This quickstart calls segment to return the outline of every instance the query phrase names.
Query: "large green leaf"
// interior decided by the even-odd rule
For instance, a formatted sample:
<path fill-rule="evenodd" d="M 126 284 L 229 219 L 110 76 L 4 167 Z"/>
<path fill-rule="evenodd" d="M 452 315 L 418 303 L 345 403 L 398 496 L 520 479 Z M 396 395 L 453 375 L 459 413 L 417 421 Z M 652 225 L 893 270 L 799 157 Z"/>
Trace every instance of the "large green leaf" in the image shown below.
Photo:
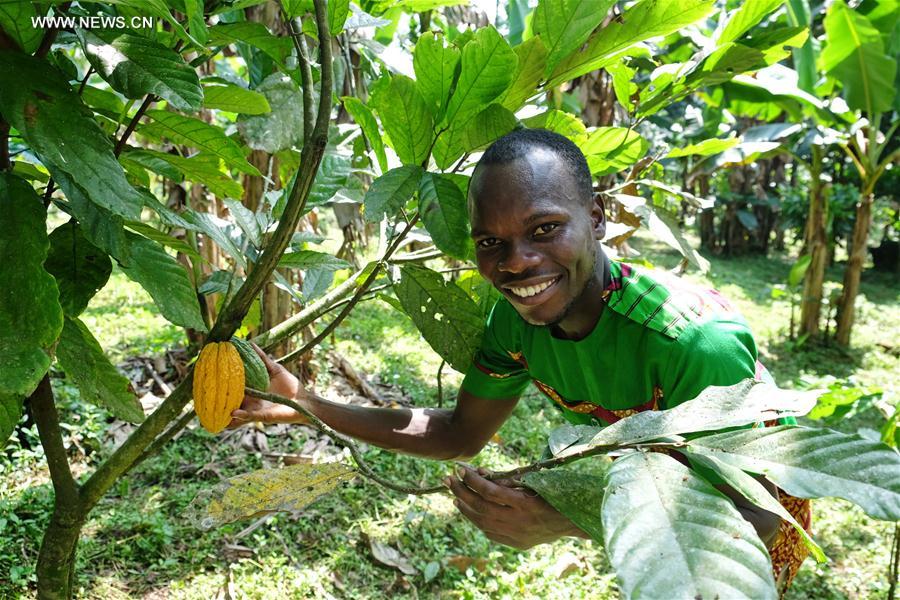
<path fill-rule="evenodd" d="M 800 427 L 783 426 L 715 434 L 697 439 L 689 444 L 694 452 L 709 453 L 721 461 L 747 471 L 763 474 L 791 495 L 803 498 L 831 496 L 845 499 L 857 504 L 872 518 L 893 521 L 900 520 L 900 453 L 879 442 L 874 442 L 861 436 L 844 434 L 828 429 L 809 429 Z"/>
<path fill-rule="evenodd" d="M 698 397 L 667 410 L 642 412 L 623 419 L 605 428 L 592 438 L 588 446 L 631 444 L 680 434 L 742 426 L 788 416 L 800 416 L 807 413 L 816 404 L 817 391 L 806 391 L 783 390 L 771 384 L 748 379 L 731 386 L 709 386 Z M 573 446 L 564 451 L 565 456 L 580 450 L 579 446 Z"/>
<path fill-rule="evenodd" d="M 436 120 L 440 120 L 449 99 L 455 73 L 460 60 L 460 50 L 454 46 L 445 44 L 443 35 L 427 32 L 419 38 L 414 50 L 413 62 L 417 85 Z"/>
<path fill-rule="evenodd" d="M 315 269 L 321 271 L 336 271 L 349 268 L 349 263 L 330 254 L 309 250 L 301 250 L 284 254 L 279 261 L 278 266 L 281 267 L 306 270 L 309 269 Z"/>
<path fill-rule="evenodd" d="M 518 59 L 517 69 L 512 82 L 502 97 L 501 104 L 512 111 L 516 111 L 531 97 L 536 93 L 538 85 L 543 77 L 547 59 L 547 50 L 540 37 L 535 36 L 515 47 L 514 51 Z"/>
<path fill-rule="evenodd" d="M 323 157 L 308 197 L 306 208 L 309 209 L 326 204 L 343 188 L 347 185 L 348 180 L 351 170 L 351 157 L 335 152 L 327 152 Z"/>
<path fill-rule="evenodd" d="M 204 85 L 203 90 L 204 96 L 202 105 L 206 108 L 215 109 L 250 115 L 266 114 L 272 111 L 266 96 L 257 91 L 249 90 L 233 84 L 220 85 Z"/>
<path fill-rule="evenodd" d="M 443 126 L 463 124 L 497 99 L 507 88 L 515 76 L 518 58 L 504 38 L 493 27 L 489 26 L 479 30 L 472 39 L 463 48 L 460 61 L 461 69 L 458 81 L 448 104 L 446 112 L 441 122 Z"/>
<path fill-rule="evenodd" d="M 551 109 L 537 115 L 522 120 L 523 124 L 530 128 L 537 128 L 546 129 L 560 134 L 576 142 L 581 140 L 586 134 L 586 127 L 581 119 L 570 113 L 554 109 Z"/>
<path fill-rule="evenodd" d="M 77 95 L 59 73 L 45 62 L 25 56 L 18 52 L 0 51 L 0 113 L 25 139 L 31 149 L 47 167 L 54 166 L 74 180 L 91 201 L 115 214 L 135 219 L 139 218 L 142 202 L 139 193 L 127 182 L 124 172 L 113 154 L 113 146 L 93 118 L 93 113 L 83 105 Z"/>
<path fill-rule="evenodd" d="M 590 475 L 564 468 L 527 473 L 523 479 L 526 485 L 535 491 L 558 511 L 564 515 L 595 540 L 602 543 L 603 539 L 603 528 L 600 510 L 604 494 L 604 481 L 602 477 Z"/>
<path fill-rule="evenodd" d="M 434 158 L 438 168 L 447 169 L 464 154 L 482 149 L 497 139 L 513 130 L 518 122 L 514 114 L 508 109 L 498 104 L 491 104 L 472 118 L 464 125 L 458 128 L 454 126 L 440 136 L 435 144 L 434 151 Z"/>
<path fill-rule="evenodd" d="M 272 153 L 288 149 L 295 145 L 302 146 L 304 130 L 303 115 L 303 96 L 296 83 L 286 76 L 277 73 L 270 76 L 257 87 L 256 91 L 264 94 L 271 108 L 269 114 L 244 117 L 238 122 L 238 129 L 250 148 Z"/>
<path fill-rule="evenodd" d="M 0 28 L 28 54 L 33 53 L 39 46 L 44 32 L 38 27 L 34 27 L 31 19 L 38 16 L 33 4 L 29 2 L 15 2 L 11 3 L 0 3 Z M 0 430 L 0 440 L 5 438 Z"/>
<path fill-rule="evenodd" d="M 0 449 L 3 448 L 7 440 L 14 430 L 23 413 L 23 405 L 24 399 L 22 396 L 0 392 Z"/>
<path fill-rule="evenodd" d="M 212 488 L 201 491 L 188 507 L 187 518 L 197 529 L 208 530 L 241 519 L 249 518 L 263 513 L 280 511 L 293 512 L 299 511 L 322 495 L 331 491 L 339 484 L 352 478 L 356 471 L 345 463 L 333 462 L 321 464 L 299 464 L 277 469 L 262 469 L 230 478 Z"/>
<path fill-rule="evenodd" d="M 163 136 L 178 144 L 184 144 L 220 158 L 228 165 L 244 173 L 256 176 L 261 176 L 260 172 L 247 161 L 239 145 L 232 139 L 226 136 L 222 129 L 198 119 L 163 110 L 152 110 L 145 113 L 153 120 L 152 124 L 142 126 L 140 132 L 153 136 Z"/>
<path fill-rule="evenodd" d="M 772 11 L 784 4 L 785 0 L 755 0 L 742 4 L 728 15 L 724 26 L 715 40 L 720 46 L 737 40 Z"/>
<path fill-rule="evenodd" d="M 387 216 L 391 218 L 395 217 L 406 203 L 415 193 L 425 171 L 419 165 L 407 165 L 390 170 L 373 182 L 366 193 L 364 201 L 364 213 L 367 220 L 376 222 Z"/>
<path fill-rule="evenodd" d="M 869 115 L 889 111 L 892 107 L 896 91 L 894 85 L 898 61 L 885 53 L 884 42 L 879 32 L 865 16 L 848 8 L 843 0 L 837 0 L 830 5 L 824 21 L 826 42 L 821 54 L 822 66 L 827 73 L 838 79 L 842 87 L 844 97 L 851 109 L 863 111 Z"/>
<path fill-rule="evenodd" d="M 353 119 L 360 127 L 375 154 L 377 162 L 383 174 L 388 170 L 388 164 L 383 141 L 378 126 L 377 122 L 371 109 L 360 100 L 352 96 L 345 96 L 341 98 L 344 106 Z"/>
<path fill-rule="evenodd" d="M 453 180 L 435 173 L 425 173 L 419 184 L 419 211 L 423 222 L 437 247 L 444 252 L 456 258 L 465 259 L 471 256 L 474 251 L 469 233 L 466 199 L 462 192 Z"/>
<path fill-rule="evenodd" d="M 591 171 L 596 177 L 618 172 L 633 165 L 645 155 L 649 147 L 649 143 L 637 132 L 627 128 L 619 127 L 600 127 L 593 131 L 578 144 L 585 156 Z"/>
<path fill-rule="evenodd" d="M 330 0 L 327 4 L 327 17 L 330 33 L 335 36 L 341 33 L 341 32 L 350 12 L 349 0 Z"/>
<path fill-rule="evenodd" d="M 376 108 L 391 144 L 403 164 L 422 164 L 428 156 L 434 134 L 432 128 L 433 121 L 428 105 L 413 80 L 403 75 L 394 75 L 377 98 Z"/>
<path fill-rule="evenodd" d="M 540 35 L 548 51 L 545 70 L 548 76 L 556 65 L 564 58 L 581 47 L 593 31 L 605 18 L 615 0 L 540 0 L 533 14 L 532 28 L 535 34 Z"/>
<path fill-rule="evenodd" d="M 119 373 L 106 356 L 99 344 L 85 325 L 78 318 L 66 317 L 65 322 L 57 349 L 57 357 L 62 368 L 79 389 L 82 400 L 106 408 L 118 418 L 135 423 L 141 422 L 144 418 L 144 413 L 128 379 Z"/>
<path fill-rule="evenodd" d="M 194 260 L 199 261 L 205 260 L 188 242 L 171 236 L 146 223 L 130 221 L 126 223 L 128 229 L 175 251 L 184 254 Z"/>
<path fill-rule="evenodd" d="M 146 37 L 123 31 L 77 29 L 77 33 L 86 56 L 96 72 L 106 80 L 113 88 L 129 98 L 142 98 L 149 94 L 154 94 L 166 100 L 175 108 L 185 111 L 198 111 L 201 105 L 203 94 L 196 71 L 185 62 L 178 53 Z"/>
<path fill-rule="evenodd" d="M 665 155 L 665 158 L 679 158 L 693 155 L 702 156 L 709 156 L 717 154 L 735 146 L 740 143 L 739 137 L 730 137 L 728 138 L 712 138 L 678 148 L 674 148 Z"/>
<path fill-rule="evenodd" d="M 813 92 L 817 76 L 816 63 L 816 51 L 813 46 L 813 39 L 810 35 L 801 48 L 793 50 L 793 60 L 794 66 L 799 76 L 797 86 L 807 92 Z M 812 24 L 812 15 L 809 0 L 787 0 L 787 16 L 789 25 L 810 28 Z"/>
<path fill-rule="evenodd" d="M 84 310 L 95 293 L 105 285 L 111 273 L 112 263 L 108 256 L 85 238 L 81 227 L 74 220 L 55 228 L 49 237 L 50 251 L 43 267 L 55 278 L 59 289 L 59 301 L 65 314 L 70 317 L 76 317 Z"/>
<path fill-rule="evenodd" d="M 612 63 L 625 51 L 642 41 L 674 32 L 707 16 L 715 10 L 715 0 L 642 0 L 629 8 L 617 19 L 591 36 L 586 47 L 582 50 L 577 50 L 558 64 L 554 70 L 548 83 L 551 87 Z"/>
<path fill-rule="evenodd" d="M 187 180 L 207 186 L 212 193 L 220 197 L 240 198 L 243 194 L 243 188 L 240 182 L 231 177 L 220 169 L 220 161 L 219 157 L 206 154 L 198 154 L 191 157 L 183 157 L 176 154 L 171 154 L 148 149 L 129 151 L 124 155 L 129 159 L 163 176 L 171 177 L 172 173 L 165 165 L 175 169 Z M 179 182 L 181 177 L 172 179 Z"/>
<path fill-rule="evenodd" d="M 697 453 L 685 451 L 684 454 L 693 462 L 712 470 L 728 485 L 740 493 L 755 505 L 777 515 L 791 524 L 795 529 L 818 562 L 823 563 L 828 559 L 819 545 L 814 541 L 803 527 L 760 482 L 740 469 L 723 462 L 711 455 Z"/>
<path fill-rule="evenodd" d="M 136 234 L 126 232 L 132 260 L 130 265 L 121 269 L 131 279 L 141 285 L 150 295 L 163 316 L 172 323 L 200 331 L 208 330 L 201 315 L 196 291 L 190 281 L 184 267 L 172 257 L 157 243 Z"/>
<path fill-rule="evenodd" d="M 0 257 L 0 279 L 3 283 L 0 289 L 0 394 L 30 395 L 50 366 L 50 351 L 61 330 L 63 313 L 58 300 L 58 290 L 55 280 L 41 267 L 50 249 L 46 229 L 46 212 L 40 199 L 28 183 L 8 173 L 0 171 Z"/>
<path fill-rule="evenodd" d="M 401 268 L 401 280 L 394 283 L 393 288 L 405 312 L 412 320 L 430 346 L 456 371 L 465 372 L 470 366 L 475 353 L 480 345 L 484 322 L 479 308 L 466 293 L 451 281 L 445 281 L 439 273 L 417 265 L 408 265 Z"/>
<path fill-rule="evenodd" d="M 770 559 L 765 547 L 751 526 L 726 497 L 675 459 L 664 454 L 637 452 L 615 460 L 606 477 L 606 490 L 601 511 L 606 552 L 617 576 L 623 597 L 631 599 L 654 598 L 744 598 L 758 600 L 777 597 Z"/>
<path fill-rule="evenodd" d="M 229 45 L 235 43 L 242 42 L 258 48 L 280 65 L 284 67 L 284 61 L 293 49 L 293 43 L 289 37 L 278 37 L 272 34 L 262 23 L 256 22 L 243 21 L 234 23 L 221 23 L 209 28 L 210 45 Z"/>

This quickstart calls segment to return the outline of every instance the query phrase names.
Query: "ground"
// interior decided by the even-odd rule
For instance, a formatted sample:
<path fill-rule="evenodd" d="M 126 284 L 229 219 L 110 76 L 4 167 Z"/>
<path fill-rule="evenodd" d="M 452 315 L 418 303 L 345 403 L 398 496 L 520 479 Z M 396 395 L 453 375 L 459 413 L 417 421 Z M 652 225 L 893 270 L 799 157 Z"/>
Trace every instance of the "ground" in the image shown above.
<path fill-rule="evenodd" d="M 493 544 L 456 514 L 447 496 L 403 497 L 358 478 L 299 513 L 237 523 L 204 533 L 192 528 L 183 513 L 197 492 L 226 477 L 277 463 L 277 455 L 329 455 L 335 450 L 304 427 L 246 429 L 215 437 L 193 426 L 119 483 L 95 510 L 84 531 L 78 554 L 78 598 L 87 598 L 361 598 L 617 598 L 615 580 L 600 546 L 586 540 L 566 540 L 521 552 Z M 776 255 L 768 258 L 713 258 L 710 275 L 688 274 L 689 279 L 714 285 L 737 304 L 755 330 L 763 359 L 783 387 L 818 385 L 831 376 L 881 388 L 896 401 L 900 312 L 900 284 L 868 270 L 864 275 L 853 349 L 847 352 L 831 347 L 799 347 L 787 339 L 790 305 L 787 298 L 772 299 L 771 286 L 786 279 L 792 259 Z M 424 406 L 437 403 L 436 373 L 440 362 L 407 319 L 379 300 L 363 304 L 326 345 L 346 359 L 389 400 Z M 884 598 L 887 588 L 888 556 L 893 525 L 873 521 L 845 501 L 825 500 L 815 503 L 814 535 L 832 560 L 826 566 L 807 560 L 787 598 L 794 599 Z M 0 460 L 0 598 L 33 597 L 34 561 L 53 500 L 46 467 L 33 428 L 21 435 L 37 449 L 27 449 L 14 437 Z M 182 342 L 181 332 L 161 319 L 147 295 L 117 272 L 82 317 L 118 363 L 136 355 L 154 357 Z M 528 463 L 540 456 L 547 432 L 563 421 L 543 398 L 530 393 L 476 463 L 493 468 Z M 58 372 L 53 380 L 65 426 L 68 444 L 77 476 L 87 474 L 115 440 L 105 412 L 79 402 L 77 392 Z M 398 481 L 435 483 L 448 467 L 368 449 L 365 455 L 381 474 Z M 348 388 L 324 353 L 317 358 L 319 391 L 342 395 Z M 672 267 L 678 258 L 645 238 L 634 243 L 654 265 Z M 872 408 L 836 425 L 843 431 L 878 427 L 882 416 Z M 374 561 L 372 547 L 395 549 L 394 562 L 403 563 L 409 575 Z M 444 404 L 451 403 L 460 376 L 444 372 Z M 831 282 L 839 282 L 840 267 L 828 271 Z"/>

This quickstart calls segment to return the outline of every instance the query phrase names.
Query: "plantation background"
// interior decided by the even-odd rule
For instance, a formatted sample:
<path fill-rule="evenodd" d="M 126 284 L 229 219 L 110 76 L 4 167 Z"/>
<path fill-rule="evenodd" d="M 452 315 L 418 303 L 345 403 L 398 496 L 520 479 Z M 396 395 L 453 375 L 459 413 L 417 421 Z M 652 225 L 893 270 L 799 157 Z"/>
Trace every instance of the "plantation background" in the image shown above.
<path fill-rule="evenodd" d="M 424 265 L 448 293 L 433 300 L 461 307 L 462 319 L 478 322 L 490 297 L 473 271 L 464 205 L 470 170 L 487 144 L 516 127 L 543 127 L 568 136 L 584 151 L 610 216 L 607 250 L 642 266 L 669 269 L 723 292 L 749 320 L 765 363 L 782 389 L 827 389 L 803 425 L 825 426 L 897 447 L 900 356 L 900 230 L 897 68 L 900 21 L 896 0 L 810 2 L 806 0 L 524 0 L 498 1 L 118 0 L 114 2 L 0 2 L 0 198 L 10 210 L 0 211 L 0 276 L 16 282 L 20 263 L 54 282 L 58 302 L 0 296 L 0 351 L 14 353 L 30 343 L 45 362 L 61 429 L 60 446 L 78 485 L 99 498 L 78 537 L 73 592 L 79 598 L 515 597 L 617 598 L 617 580 L 598 542 L 570 539 L 520 552 L 491 543 L 456 513 L 447 495 L 404 496 L 359 477 L 297 513 L 272 515 L 202 532 L 193 526 L 188 505 L 225 478 L 262 468 L 348 459 L 342 450 L 312 427 L 278 425 L 208 434 L 191 418 L 161 450 L 124 475 L 92 481 L 98 471 L 129 468 L 118 460 L 144 413 L 185 407 L 191 362 L 205 340 L 256 336 L 319 393 L 337 401 L 389 407 L 452 405 L 461 377 L 456 370 L 477 346 L 477 335 L 451 336 L 448 320 L 421 318 L 426 306 L 408 305 L 408 264 Z M 0 375 L 0 598 L 35 597 L 39 546 L 54 509 L 54 491 L 33 408 L 40 399 L 5 360 Z M 884 598 L 893 592 L 900 527 L 871 519 L 849 502 L 815 500 L 813 533 L 832 562 L 806 561 L 787 598 Z M 475 464 L 497 470 L 538 461 L 551 431 L 565 422 L 545 397 L 531 391 Z M 432 485 L 449 466 L 363 448 L 375 471 L 390 480 Z M 33 16 L 154 16 L 153 29 L 29 28 Z M 9 215 L 43 201 L 47 221 L 18 222 Z M 83 324 L 81 340 L 50 330 L 54 321 Z M 325 309 L 284 336 L 283 326 L 320 304 Z M 52 250 L 44 266 L 29 263 L 45 242 Z M 46 326 L 46 341 L 29 339 L 31 322 Z"/>

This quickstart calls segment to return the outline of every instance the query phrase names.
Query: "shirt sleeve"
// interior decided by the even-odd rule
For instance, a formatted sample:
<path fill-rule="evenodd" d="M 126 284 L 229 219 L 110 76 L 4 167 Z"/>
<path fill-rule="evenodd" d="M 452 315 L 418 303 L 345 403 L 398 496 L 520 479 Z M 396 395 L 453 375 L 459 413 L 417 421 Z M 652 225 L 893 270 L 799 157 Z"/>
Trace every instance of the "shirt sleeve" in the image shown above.
<path fill-rule="evenodd" d="M 523 363 L 517 361 L 512 357 L 521 352 L 514 342 L 517 315 L 507 315 L 501 300 L 493 308 L 486 323 L 481 346 L 466 374 L 462 383 L 462 389 L 475 396 L 487 399 L 506 399 L 520 396 L 530 381 L 530 376 Z"/>

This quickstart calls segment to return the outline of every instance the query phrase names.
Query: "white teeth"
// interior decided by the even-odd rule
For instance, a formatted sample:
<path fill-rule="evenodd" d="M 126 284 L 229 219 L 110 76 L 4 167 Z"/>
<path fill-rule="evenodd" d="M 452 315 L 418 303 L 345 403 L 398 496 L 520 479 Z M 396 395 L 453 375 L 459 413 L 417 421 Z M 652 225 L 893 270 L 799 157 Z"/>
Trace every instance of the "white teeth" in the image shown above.
<path fill-rule="evenodd" d="M 556 281 L 555 279 L 540 284 L 526 287 L 514 287 L 508 288 L 512 293 L 520 297 L 525 298 L 533 296 L 543 291 L 552 285 Z"/>

